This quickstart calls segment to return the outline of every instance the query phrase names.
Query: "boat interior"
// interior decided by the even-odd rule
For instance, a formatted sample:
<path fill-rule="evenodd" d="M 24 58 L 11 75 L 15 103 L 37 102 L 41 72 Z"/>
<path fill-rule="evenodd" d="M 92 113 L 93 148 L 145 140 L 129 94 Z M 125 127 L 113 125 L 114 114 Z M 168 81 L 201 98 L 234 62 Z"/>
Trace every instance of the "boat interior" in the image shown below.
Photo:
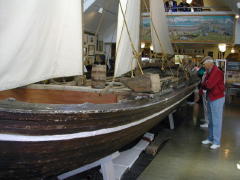
<path fill-rule="evenodd" d="M 48 89 L 34 88 L 22 87 L 24 88 L 11 89 L 13 90 L 0 91 L 0 100 L 4 100 L 6 99 L 13 98 L 17 100 L 17 101 L 21 101 L 31 103 L 52 104 L 80 104 L 87 103 L 102 104 L 106 104 L 117 103 L 119 98 L 117 97 L 121 94 L 118 94 L 113 92 L 103 93 L 96 91 L 83 91 L 79 88 L 76 87 L 75 89 L 69 87 L 69 88 L 62 89 L 54 88 Z"/>

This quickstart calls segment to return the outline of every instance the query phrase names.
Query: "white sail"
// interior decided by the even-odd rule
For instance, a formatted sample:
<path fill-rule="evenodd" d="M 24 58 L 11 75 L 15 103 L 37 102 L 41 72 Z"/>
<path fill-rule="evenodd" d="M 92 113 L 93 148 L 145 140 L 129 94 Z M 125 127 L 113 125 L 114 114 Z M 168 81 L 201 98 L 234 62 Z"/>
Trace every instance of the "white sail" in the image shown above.
<path fill-rule="evenodd" d="M 115 67 L 115 72 L 113 76 L 118 77 L 130 71 L 135 68 L 137 63 L 135 58 L 134 57 L 133 53 L 133 49 L 131 45 L 130 39 L 128 35 L 126 26 L 124 22 L 124 18 L 121 9 L 121 7 L 119 7 L 118 13 L 118 17 L 117 38 L 116 58 Z M 126 21 L 132 41 L 134 46 L 137 51 L 139 50 L 139 44 L 140 22 L 140 0 L 120 0 L 121 6 L 122 4 L 123 11 L 125 15 Z"/>
<path fill-rule="evenodd" d="M 150 0 L 150 10 L 152 22 L 151 25 L 151 33 L 153 46 L 154 52 L 159 53 L 170 54 L 174 54 L 173 48 L 170 39 L 168 27 L 168 24 L 165 12 L 164 4 L 163 0 Z M 161 43 L 163 45 L 160 45 L 160 41 Z"/>
<path fill-rule="evenodd" d="M 80 75 L 83 73 L 82 62 L 82 4 L 81 0 L 0 0 L 0 90 L 5 90 L 26 85 L 51 78 L 67 76 Z"/>

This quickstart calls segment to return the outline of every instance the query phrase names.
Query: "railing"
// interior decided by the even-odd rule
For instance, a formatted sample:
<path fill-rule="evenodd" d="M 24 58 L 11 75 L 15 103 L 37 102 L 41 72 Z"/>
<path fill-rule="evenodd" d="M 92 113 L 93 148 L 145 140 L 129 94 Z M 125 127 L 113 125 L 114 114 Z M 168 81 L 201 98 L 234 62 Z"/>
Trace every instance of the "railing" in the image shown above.
<path fill-rule="evenodd" d="M 198 7 L 192 6 L 190 7 L 177 7 L 165 8 L 166 12 L 206 12 L 213 11 L 211 12 L 216 11 L 233 11 L 228 8 L 224 7 Z"/>

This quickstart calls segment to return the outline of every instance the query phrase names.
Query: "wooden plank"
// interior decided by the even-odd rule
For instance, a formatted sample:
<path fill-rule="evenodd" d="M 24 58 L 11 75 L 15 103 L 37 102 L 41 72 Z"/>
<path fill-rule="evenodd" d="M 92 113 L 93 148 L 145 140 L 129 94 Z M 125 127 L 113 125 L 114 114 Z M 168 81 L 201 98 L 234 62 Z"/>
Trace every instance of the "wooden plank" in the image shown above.
<path fill-rule="evenodd" d="M 19 101 L 27 102 L 32 103 L 55 104 L 80 104 L 88 102 L 91 103 L 97 104 L 101 104 L 116 103 L 117 101 L 117 95 L 112 93 L 105 94 L 99 93 L 85 92 L 77 91 L 55 90 L 39 89 L 35 89 L 19 88 L 17 89 L 5 91 L 0 91 L 0 100 L 6 99 L 9 98 L 14 98 Z"/>
<path fill-rule="evenodd" d="M 131 89 L 135 92 L 141 93 L 144 92 L 152 92 L 156 93 L 159 92 L 161 87 L 160 78 L 158 74 L 145 74 L 147 75 L 143 75 L 132 78 L 122 78 L 120 81 L 126 86 Z"/>
<path fill-rule="evenodd" d="M 146 153 L 151 155 L 154 156 L 156 155 L 161 145 L 163 144 L 171 138 L 170 132 L 164 131 L 162 132 L 160 132 L 156 137 L 153 142 L 150 143 L 150 144 L 145 151 L 146 151 Z"/>

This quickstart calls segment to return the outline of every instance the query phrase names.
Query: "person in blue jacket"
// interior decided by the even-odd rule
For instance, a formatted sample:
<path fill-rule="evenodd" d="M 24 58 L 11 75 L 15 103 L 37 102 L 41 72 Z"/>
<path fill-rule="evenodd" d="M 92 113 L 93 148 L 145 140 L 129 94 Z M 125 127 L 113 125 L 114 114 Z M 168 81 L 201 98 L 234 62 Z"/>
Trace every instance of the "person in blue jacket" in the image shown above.
<path fill-rule="evenodd" d="M 165 8 L 166 12 L 177 12 L 177 2 L 174 0 L 168 0 L 170 1 L 166 1 L 165 4 Z"/>

